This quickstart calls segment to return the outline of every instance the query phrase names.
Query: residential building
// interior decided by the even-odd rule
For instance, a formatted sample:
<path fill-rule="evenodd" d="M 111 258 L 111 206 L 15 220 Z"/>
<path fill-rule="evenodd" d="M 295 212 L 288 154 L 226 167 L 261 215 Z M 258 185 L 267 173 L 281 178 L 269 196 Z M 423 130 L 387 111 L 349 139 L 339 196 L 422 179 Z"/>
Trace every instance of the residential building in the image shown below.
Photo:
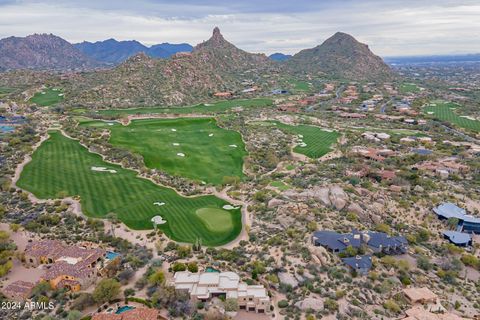
<path fill-rule="evenodd" d="M 12 283 L 5 287 L 2 291 L 5 296 L 9 299 L 15 301 L 24 301 L 28 299 L 31 295 L 32 291 L 35 285 L 34 283 L 19 280 Z"/>
<path fill-rule="evenodd" d="M 458 219 L 458 224 L 457 231 L 462 232 L 460 231 L 471 232 L 480 234 L 480 218 L 472 216 L 467 214 L 466 210 L 459 207 L 454 204 L 450 203 L 445 203 L 433 209 L 433 211 L 437 214 L 438 218 L 442 220 L 446 220 L 452 218 Z"/>
<path fill-rule="evenodd" d="M 186 271 L 175 273 L 173 283 L 176 290 L 188 292 L 194 301 L 205 301 L 216 296 L 223 296 L 227 299 L 236 299 L 238 304 L 239 308 L 248 311 L 254 311 L 258 313 L 267 313 L 270 307 L 270 299 L 265 288 L 261 285 L 248 285 L 240 281 L 240 277 L 235 273 L 231 272 L 216 272 L 194 273 Z"/>
<path fill-rule="evenodd" d="M 346 258 L 343 258 L 342 261 L 349 267 L 360 275 L 367 275 L 372 266 L 372 257 L 368 255 L 363 255 L 365 256 L 358 256 Z"/>
<path fill-rule="evenodd" d="M 113 313 L 98 313 L 93 315 L 91 319 L 94 320 L 152 320 L 165 319 L 160 316 L 159 310 L 155 309 L 145 308 L 135 308 L 123 312 L 119 314 Z"/>
<path fill-rule="evenodd" d="M 456 231 L 444 231 L 443 234 L 444 238 L 449 240 L 452 244 L 463 247 L 471 246 L 472 244 L 472 237 L 470 234 Z"/>
<path fill-rule="evenodd" d="M 25 253 L 25 261 L 26 265 L 35 267 L 41 264 L 51 264 L 42 279 L 49 282 L 52 288 L 66 288 L 75 292 L 90 285 L 96 281 L 98 270 L 104 260 L 106 254 L 105 250 L 98 248 L 89 248 L 65 245 L 59 241 L 55 240 L 43 240 L 30 243 L 26 246 Z"/>
<path fill-rule="evenodd" d="M 408 245 L 407 240 L 401 236 L 393 237 L 381 232 L 365 231 L 360 232 L 354 229 L 352 233 L 342 234 L 332 231 L 317 231 L 312 234 L 312 243 L 317 246 L 322 246 L 334 253 L 339 253 L 344 251 L 348 247 L 359 248 L 363 245 L 367 246 L 375 253 L 381 252 L 387 254 L 401 254 L 406 252 Z"/>

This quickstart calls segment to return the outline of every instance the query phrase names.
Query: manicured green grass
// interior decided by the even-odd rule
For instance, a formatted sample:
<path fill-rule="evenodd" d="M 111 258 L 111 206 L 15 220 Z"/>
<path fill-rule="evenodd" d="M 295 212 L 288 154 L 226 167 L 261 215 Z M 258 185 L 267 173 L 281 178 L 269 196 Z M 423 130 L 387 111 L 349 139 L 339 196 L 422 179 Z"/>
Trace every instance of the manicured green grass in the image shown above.
<path fill-rule="evenodd" d="M 428 114 L 432 117 L 445 122 L 451 123 L 459 127 L 470 130 L 476 132 L 480 132 L 480 121 L 471 119 L 461 116 L 461 106 L 457 104 L 450 102 L 436 101 L 424 108 L 424 112 Z"/>
<path fill-rule="evenodd" d="M 232 217 L 226 210 L 213 208 L 201 208 L 196 211 L 196 213 L 205 224 L 208 229 L 213 232 L 227 232 L 233 229 L 233 224 Z"/>
<path fill-rule="evenodd" d="M 83 123 L 92 126 L 92 125 L 105 127 L 111 131 L 110 143 L 115 146 L 130 150 L 143 156 L 145 163 L 147 167 L 160 169 L 170 174 L 185 177 L 190 179 L 218 185 L 222 183 L 225 176 L 243 177 L 243 157 L 247 154 L 241 136 L 238 132 L 223 129 L 217 126 L 214 118 L 178 118 L 176 119 L 152 119 L 132 121 L 129 126 L 124 126 L 117 123 L 113 125 L 100 121 Z"/>
<path fill-rule="evenodd" d="M 246 108 L 271 106 L 274 102 L 270 99 L 266 99 L 262 98 L 261 99 L 231 100 L 227 100 L 211 103 L 204 103 L 192 106 L 184 107 L 150 107 L 140 108 L 120 109 L 98 110 L 98 114 L 106 116 L 138 115 L 147 114 L 212 114 L 229 110 L 235 107 L 242 107 Z"/>
<path fill-rule="evenodd" d="M 331 151 L 332 151 L 331 146 L 336 143 L 341 134 L 335 131 L 327 131 L 316 126 L 304 125 L 287 125 L 277 121 L 271 122 L 278 128 L 288 133 L 293 134 L 298 136 L 299 143 L 292 149 L 297 153 L 303 154 L 310 158 L 319 158 Z M 305 143 L 306 145 L 302 147 L 301 142 Z"/>
<path fill-rule="evenodd" d="M 14 88 L 6 87 L 0 87 L 0 98 L 6 96 L 11 93 L 15 91 L 15 89 Z"/>
<path fill-rule="evenodd" d="M 41 91 L 37 92 L 30 100 L 30 102 L 34 103 L 41 106 L 51 106 L 63 101 L 64 97 L 63 94 L 64 94 L 62 89 L 58 88 L 46 88 Z"/>
<path fill-rule="evenodd" d="M 81 200 L 82 210 L 88 217 L 103 218 L 110 213 L 115 213 L 119 219 L 132 229 L 153 229 L 151 218 L 157 215 L 162 216 L 168 223 L 158 226 L 167 236 L 176 241 L 193 243 L 199 238 L 204 245 L 211 246 L 224 244 L 234 240 L 241 230 L 241 216 L 240 209 L 228 210 L 223 210 L 222 206 L 229 205 L 226 201 L 213 196 L 189 197 L 182 197 L 172 189 L 156 185 L 149 180 L 137 177 L 137 173 L 103 161 L 100 155 L 91 153 L 76 141 L 65 137 L 60 132 L 52 131 L 49 139 L 42 144 L 32 155 L 32 161 L 27 164 L 23 170 L 17 185 L 42 199 L 62 198 L 66 196 L 80 196 Z M 206 223 L 195 213 L 201 208 L 213 208 L 224 211 L 223 215 L 228 215 L 231 220 L 231 227 L 220 230 L 216 230 Z M 92 171 L 92 167 L 104 167 L 117 173 Z M 166 203 L 158 207 L 154 202 Z"/>
<path fill-rule="evenodd" d="M 400 93 L 416 93 L 420 92 L 420 89 L 416 84 L 412 83 L 402 83 L 399 87 L 399 88 Z"/>
<path fill-rule="evenodd" d="M 289 80 L 290 84 L 293 85 L 293 89 L 297 91 L 309 91 L 310 89 L 311 88 L 309 83 L 305 81 L 295 80 Z"/>
<path fill-rule="evenodd" d="M 270 185 L 282 191 L 285 191 L 291 189 L 291 187 L 283 182 L 281 181 L 274 181 L 270 183 Z"/>

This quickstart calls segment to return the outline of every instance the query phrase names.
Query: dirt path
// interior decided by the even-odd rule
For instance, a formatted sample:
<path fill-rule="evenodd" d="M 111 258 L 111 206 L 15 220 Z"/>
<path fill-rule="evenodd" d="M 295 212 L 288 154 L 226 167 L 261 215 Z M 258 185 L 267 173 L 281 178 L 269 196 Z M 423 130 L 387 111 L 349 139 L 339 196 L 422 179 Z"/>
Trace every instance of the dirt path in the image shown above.
<path fill-rule="evenodd" d="M 240 241 L 244 240 L 248 241 L 249 237 L 248 234 L 247 229 L 251 224 L 251 219 L 250 214 L 248 210 L 249 203 L 246 203 L 242 201 L 231 198 L 228 194 L 228 192 L 232 187 L 227 187 L 219 192 L 214 188 L 209 189 L 210 192 L 217 197 L 224 200 L 237 206 L 242 206 L 241 210 L 242 216 L 242 229 L 240 233 L 236 239 L 226 244 L 218 247 L 220 248 L 231 249 L 239 245 Z"/>

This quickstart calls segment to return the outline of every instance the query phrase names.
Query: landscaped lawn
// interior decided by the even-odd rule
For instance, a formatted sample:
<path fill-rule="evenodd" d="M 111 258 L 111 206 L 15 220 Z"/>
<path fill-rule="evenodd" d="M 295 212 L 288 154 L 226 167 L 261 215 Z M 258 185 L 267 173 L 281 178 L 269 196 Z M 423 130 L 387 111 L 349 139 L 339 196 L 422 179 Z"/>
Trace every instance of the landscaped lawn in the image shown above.
<path fill-rule="evenodd" d="M 211 103 L 204 103 L 192 106 L 184 107 L 150 107 L 138 108 L 120 109 L 98 110 L 98 114 L 106 116 L 112 116 L 152 114 L 211 114 L 225 111 L 235 107 L 243 107 L 247 108 L 256 107 L 262 107 L 271 106 L 274 102 L 270 99 L 266 99 L 263 98 L 259 99 L 245 99 L 227 100 Z"/>
<path fill-rule="evenodd" d="M 0 87 L 0 98 L 5 96 L 9 94 L 14 91 L 16 90 L 14 88 L 6 87 Z"/>
<path fill-rule="evenodd" d="M 283 182 L 281 181 L 274 181 L 270 183 L 270 185 L 280 190 L 281 191 L 285 191 L 290 189 L 291 187 Z"/>
<path fill-rule="evenodd" d="M 116 123 L 112 125 L 101 121 L 83 123 L 86 125 L 107 127 L 111 132 L 110 141 L 112 145 L 130 150 L 143 156 L 146 166 L 150 168 L 156 168 L 171 174 L 218 185 L 222 183 L 225 176 L 243 177 L 243 157 L 247 154 L 240 133 L 218 127 L 214 118 L 180 118 L 176 119 L 157 119 L 135 120 L 128 127 Z"/>
<path fill-rule="evenodd" d="M 30 102 L 34 103 L 41 106 L 49 106 L 54 105 L 64 100 L 64 94 L 62 89 L 58 88 L 46 88 L 41 91 L 37 92 L 30 100 Z"/>
<path fill-rule="evenodd" d="M 451 123 L 459 127 L 477 132 L 480 132 L 480 121 L 473 119 L 461 115 L 461 105 L 456 104 L 456 103 L 440 101 L 435 101 L 424 108 L 424 112 L 428 114 L 432 117 L 445 122 Z"/>
<path fill-rule="evenodd" d="M 420 92 L 420 88 L 415 84 L 413 83 L 402 83 L 399 87 L 399 91 L 404 94 L 407 93 L 415 93 Z"/>
<path fill-rule="evenodd" d="M 77 142 L 64 136 L 60 132 L 52 131 L 48 139 L 32 154 L 32 161 L 26 165 L 16 185 L 31 192 L 37 197 L 43 199 L 63 198 L 67 196 L 79 196 L 81 200 L 82 212 L 88 216 L 98 218 L 105 218 L 109 213 L 113 213 L 131 229 L 153 229 L 151 218 L 160 214 L 168 223 L 158 226 L 167 236 L 176 241 L 193 243 L 199 238 L 205 246 L 213 246 L 228 243 L 237 237 L 241 230 L 241 216 L 240 209 L 227 210 L 221 209 L 229 203 L 214 196 L 182 197 L 172 189 L 157 185 L 149 180 L 138 177 L 136 172 L 103 161 L 100 155 L 91 153 Z M 227 226 L 217 230 L 210 220 L 205 223 L 205 217 L 198 216 L 197 211 L 203 208 L 213 208 L 222 212 L 222 219 L 230 218 L 231 223 Z M 116 172 L 100 171 L 102 167 Z"/>
<path fill-rule="evenodd" d="M 196 213 L 205 224 L 210 231 L 215 232 L 227 232 L 233 229 L 233 225 L 232 216 L 226 210 L 213 208 L 201 208 L 196 211 Z"/>
<path fill-rule="evenodd" d="M 310 158 L 319 158 L 331 151 L 332 151 L 331 146 L 336 143 L 341 134 L 335 131 L 329 131 L 315 126 L 305 125 L 287 125 L 277 121 L 271 121 L 275 126 L 281 130 L 294 135 L 297 135 L 298 139 L 298 143 L 293 150 L 297 153 L 303 154 Z"/>
<path fill-rule="evenodd" d="M 293 89 L 299 91 L 309 91 L 310 89 L 311 88 L 309 83 L 305 81 L 295 80 L 291 80 L 288 82 L 293 85 Z"/>

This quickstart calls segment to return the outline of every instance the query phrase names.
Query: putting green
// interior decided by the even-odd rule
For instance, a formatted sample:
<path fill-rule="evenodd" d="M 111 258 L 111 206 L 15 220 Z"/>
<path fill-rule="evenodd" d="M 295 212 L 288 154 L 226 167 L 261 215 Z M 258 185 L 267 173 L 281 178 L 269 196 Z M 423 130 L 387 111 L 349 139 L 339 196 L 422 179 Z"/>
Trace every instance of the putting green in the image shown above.
<path fill-rule="evenodd" d="M 184 197 L 177 193 L 172 189 L 157 185 L 150 181 L 139 177 L 135 171 L 125 169 L 120 166 L 104 162 L 100 155 L 92 153 L 75 141 L 64 136 L 59 132 L 53 131 L 50 136 L 32 155 L 32 159 L 24 168 L 17 183 L 19 187 L 31 192 L 40 199 L 48 199 L 63 198 L 69 196 L 79 196 L 81 200 L 82 212 L 88 216 L 98 218 L 105 218 L 109 213 L 113 213 L 130 228 L 140 230 L 153 229 L 152 217 L 159 215 L 168 223 L 158 226 L 167 236 L 176 241 L 192 243 L 200 239 L 204 245 L 213 246 L 225 244 L 235 239 L 242 229 L 241 214 L 239 209 L 226 211 L 221 208 L 229 203 L 214 196 Z M 228 227 L 222 226 L 221 230 L 217 230 L 211 222 L 207 225 L 195 212 L 202 208 L 215 208 L 224 212 L 223 219 L 225 215 L 229 217 L 231 221 Z"/>
<path fill-rule="evenodd" d="M 228 211 L 222 209 L 214 208 L 201 208 L 196 211 L 196 213 L 205 224 L 207 228 L 211 231 L 216 231 L 227 232 L 233 228 L 233 224 L 232 217 Z"/>
<path fill-rule="evenodd" d="M 49 106 L 54 105 L 64 100 L 64 94 L 62 89 L 56 88 L 47 88 L 35 93 L 35 94 L 30 100 L 30 102 L 37 104 L 41 106 Z"/>
<path fill-rule="evenodd" d="M 224 129 L 217 126 L 214 118 L 180 118 L 178 119 L 152 119 L 132 121 L 129 126 L 124 126 L 117 123 L 108 123 L 101 121 L 85 122 L 81 125 L 105 127 L 111 131 L 110 142 L 113 146 L 127 149 L 142 156 L 147 167 L 160 169 L 170 174 L 217 185 L 222 184 L 224 176 L 243 177 L 243 158 L 247 153 L 240 134 L 234 131 Z"/>

